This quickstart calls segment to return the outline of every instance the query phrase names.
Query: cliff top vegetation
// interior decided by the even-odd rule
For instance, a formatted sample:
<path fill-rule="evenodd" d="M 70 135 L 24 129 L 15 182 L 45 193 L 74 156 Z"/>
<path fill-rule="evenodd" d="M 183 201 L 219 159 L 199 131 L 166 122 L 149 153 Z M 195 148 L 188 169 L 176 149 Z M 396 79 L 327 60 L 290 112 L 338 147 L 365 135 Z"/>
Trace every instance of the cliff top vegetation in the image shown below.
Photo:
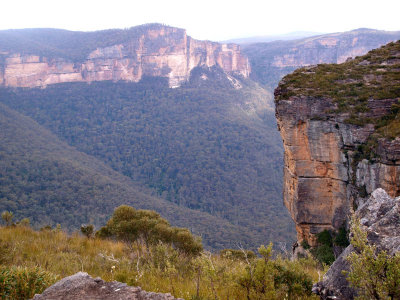
<path fill-rule="evenodd" d="M 146 24 L 125 29 L 111 29 L 88 32 L 78 31 L 72 31 L 60 29 L 45 28 L 25 29 L 13 29 L 0 31 L 0 52 L 18 53 L 24 55 L 37 55 L 49 58 L 63 58 L 75 62 L 81 62 L 87 59 L 88 54 L 98 48 L 102 48 L 138 40 L 140 36 L 149 30 L 165 28 L 172 28 L 172 27 L 156 23 Z M 0 53 L 0 66 L 3 57 Z M 177 30 L 182 32 L 182 29 Z"/>
<path fill-rule="evenodd" d="M 400 135 L 400 122 L 399 117 L 400 107 L 399 103 L 400 95 L 400 41 L 388 44 L 378 49 L 373 50 L 366 54 L 341 64 L 322 64 L 315 66 L 301 68 L 284 77 L 279 86 L 279 91 L 276 95 L 276 102 L 293 97 L 300 97 L 305 96 L 320 99 L 332 99 L 336 107 L 327 113 L 348 113 L 347 122 L 358 125 L 363 125 L 369 123 L 375 124 L 382 137 L 394 138 Z M 398 99 L 392 106 L 391 112 L 383 117 L 368 116 L 370 100 L 384 100 L 386 99 Z"/>

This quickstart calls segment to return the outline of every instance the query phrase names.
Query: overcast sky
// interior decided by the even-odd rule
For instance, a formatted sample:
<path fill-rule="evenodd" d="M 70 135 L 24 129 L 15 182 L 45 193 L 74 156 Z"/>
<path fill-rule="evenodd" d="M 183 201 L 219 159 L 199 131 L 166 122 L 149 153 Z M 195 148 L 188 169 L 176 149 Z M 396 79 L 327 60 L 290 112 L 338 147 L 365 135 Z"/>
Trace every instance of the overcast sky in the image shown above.
<path fill-rule="evenodd" d="M 197 39 L 222 40 L 240 37 L 281 34 L 297 31 L 330 32 L 345 31 L 363 27 L 387 30 L 400 30 L 400 0 L 273 0 L 244 0 L 240 1 L 232 0 L 139 0 L 111 0 L 107 1 L 99 0 L 1 0 L 1 6 L 0 29 L 46 27 L 88 31 L 112 28 L 125 28 L 147 23 L 156 22 L 187 29 L 188 34 Z"/>

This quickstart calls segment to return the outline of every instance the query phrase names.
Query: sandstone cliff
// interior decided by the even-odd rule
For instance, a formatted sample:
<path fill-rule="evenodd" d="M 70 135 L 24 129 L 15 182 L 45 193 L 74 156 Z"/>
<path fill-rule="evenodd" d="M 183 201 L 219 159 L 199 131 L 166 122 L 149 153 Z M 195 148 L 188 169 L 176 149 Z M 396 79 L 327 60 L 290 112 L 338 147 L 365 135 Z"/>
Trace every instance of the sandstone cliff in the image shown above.
<path fill-rule="evenodd" d="M 366 55 L 339 65 L 321 65 L 299 69 L 283 79 L 275 91 L 276 113 L 279 128 L 284 144 L 284 202 L 296 224 L 299 241 L 306 240 L 311 246 L 316 244 L 315 235 L 324 229 L 337 229 L 343 225 L 353 207 L 356 206 L 376 188 L 382 187 L 393 197 L 400 195 L 400 88 L 400 41 L 370 52 Z"/>
<path fill-rule="evenodd" d="M 108 80 L 116 81 L 121 80 L 138 82 L 143 76 L 160 76 L 169 78 L 170 87 L 177 87 L 189 78 L 191 70 L 198 66 L 219 66 L 228 74 L 249 77 L 250 69 L 247 58 L 241 54 L 239 46 L 234 44 L 221 44 L 214 42 L 196 40 L 187 35 L 185 30 L 156 24 L 140 26 L 140 30 L 129 29 L 112 32 L 114 36 L 121 36 L 125 38 L 115 38 L 108 32 L 95 36 L 91 33 L 78 33 L 69 32 L 68 41 L 77 43 L 76 48 L 82 48 L 82 53 L 88 53 L 84 59 L 75 60 L 62 49 L 68 46 L 51 36 L 46 39 L 39 35 L 19 40 L 21 46 L 8 40 L 3 36 L 19 36 L 14 32 L 7 32 L 0 36 L 0 41 L 4 41 L 0 48 L 0 85 L 16 87 L 43 87 L 50 84 L 66 82 L 87 81 L 85 82 Z M 45 40 L 42 47 L 34 46 L 26 48 L 25 43 L 39 43 L 40 39 Z M 108 38 L 108 42 L 99 43 L 96 39 Z M 52 33 L 54 35 L 65 35 L 64 31 Z"/>

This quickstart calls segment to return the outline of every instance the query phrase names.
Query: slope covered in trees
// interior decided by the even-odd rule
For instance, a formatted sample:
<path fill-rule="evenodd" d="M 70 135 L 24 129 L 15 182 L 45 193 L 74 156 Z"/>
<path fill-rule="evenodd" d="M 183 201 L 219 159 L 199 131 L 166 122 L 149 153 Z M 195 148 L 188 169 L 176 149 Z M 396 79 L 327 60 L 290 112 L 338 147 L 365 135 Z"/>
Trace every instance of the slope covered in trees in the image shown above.
<path fill-rule="evenodd" d="M 59 222 L 62 227 L 71 230 L 77 229 L 83 223 L 93 223 L 98 226 L 103 225 L 112 213 L 114 208 L 122 204 L 127 204 L 136 208 L 156 210 L 174 225 L 188 227 L 195 233 L 202 236 L 204 247 L 214 249 L 226 247 L 234 247 L 239 243 L 250 247 L 254 246 L 255 240 L 261 240 L 262 236 L 249 232 L 245 233 L 245 229 L 236 226 L 221 218 L 205 213 L 185 208 L 151 195 L 150 191 L 136 185 L 128 178 L 114 171 L 99 160 L 84 154 L 69 146 L 47 130 L 29 118 L 18 113 L 4 105 L 0 103 L 0 212 L 5 210 L 14 212 L 16 218 L 29 217 L 34 225 L 38 227 L 49 224 L 54 225 Z"/>
<path fill-rule="evenodd" d="M 140 184 L 144 184 L 170 203 L 211 214 L 243 229 L 244 235 L 256 245 L 268 240 L 289 242 L 293 236 L 293 225 L 281 201 L 282 156 L 280 138 L 276 130 L 274 116 L 270 106 L 265 100 L 265 91 L 250 82 L 244 82 L 242 89 L 234 90 L 226 76 L 217 70 L 200 70 L 196 70 L 190 82 L 179 89 L 169 89 L 164 79 L 148 78 L 140 83 L 108 82 L 65 84 L 50 86 L 45 89 L 2 89 L 0 100 L 18 111 L 31 117 L 78 150 L 95 157 L 114 169 Z"/>

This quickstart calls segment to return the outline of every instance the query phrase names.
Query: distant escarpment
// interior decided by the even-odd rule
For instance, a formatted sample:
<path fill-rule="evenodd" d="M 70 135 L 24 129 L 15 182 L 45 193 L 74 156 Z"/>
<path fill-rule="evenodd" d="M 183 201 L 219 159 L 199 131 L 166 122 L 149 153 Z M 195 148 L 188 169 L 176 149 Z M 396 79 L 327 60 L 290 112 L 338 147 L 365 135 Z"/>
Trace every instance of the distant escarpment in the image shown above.
<path fill-rule="evenodd" d="M 281 41 L 276 41 L 265 43 L 257 43 L 243 46 L 243 51 L 249 58 L 252 69 L 251 78 L 274 89 L 282 77 L 300 67 L 323 63 L 343 63 L 350 57 L 354 57 L 365 54 L 369 51 L 396 40 L 400 39 L 400 31 L 393 31 L 393 32 L 368 29 L 359 29 L 351 31 L 327 34 L 304 38 L 295 40 Z"/>
<path fill-rule="evenodd" d="M 144 76 L 159 76 L 168 78 L 170 87 L 178 87 L 183 82 L 188 80 L 192 69 L 198 66 L 204 66 L 209 67 L 217 65 L 223 69 L 227 74 L 249 77 L 250 69 L 247 58 L 241 54 L 239 46 L 234 44 L 221 44 L 214 42 L 196 40 L 187 35 L 185 30 L 157 24 L 149 24 L 125 30 L 109 30 L 93 32 L 72 32 L 63 30 L 47 29 L 15 30 L 0 31 L 0 85 L 15 87 L 43 87 L 47 85 L 66 82 L 87 82 L 109 80 L 116 81 L 121 80 L 137 82 Z"/>
<path fill-rule="evenodd" d="M 400 195 L 400 41 L 372 51 L 365 55 L 341 64 L 328 64 L 302 68 L 283 78 L 275 92 L 276 114 L 279 128 L 284 144 L 284 202 L 296 224 L 299 241 L 307 241 L 311 246 L 316 245 L 316 234 L 325 229 L 337 230 L 347 221 L 349 213 L 377 188 L 384 188 L 392 198 Z"/>

